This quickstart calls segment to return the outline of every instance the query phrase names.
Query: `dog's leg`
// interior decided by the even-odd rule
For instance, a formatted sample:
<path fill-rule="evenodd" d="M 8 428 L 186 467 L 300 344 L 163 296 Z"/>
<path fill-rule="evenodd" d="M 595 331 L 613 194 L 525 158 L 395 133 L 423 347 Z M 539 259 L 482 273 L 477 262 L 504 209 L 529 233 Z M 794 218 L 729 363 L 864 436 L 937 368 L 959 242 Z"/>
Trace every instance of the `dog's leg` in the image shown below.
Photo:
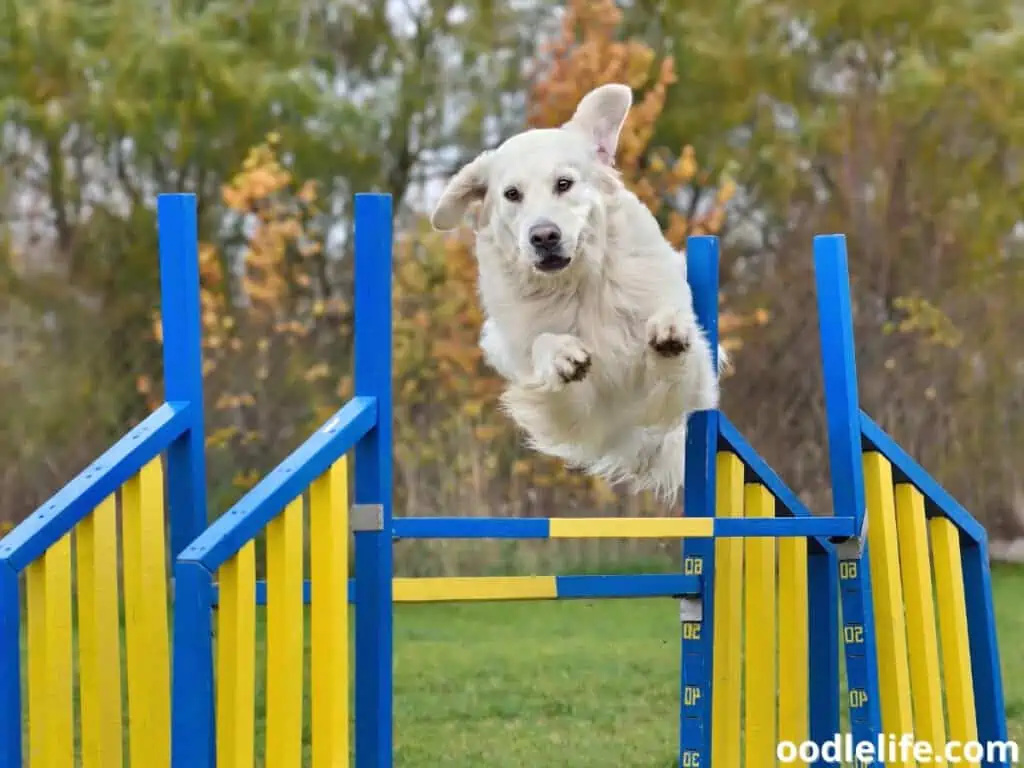
<path fill-rule="evenodd" d="M 665 415 L 717 408 L 719 394 L 718 379 L 710 347 L 693 314 L 673 307 L 658 311 L 649 320 L 647 326 L 648 349 L 658 378 L 667 385 L 660 403 L 652 403 L 653 409 Z M 661 421 L 662 416 L 652 414 L 656 421 Z"/>
<path fill-rule="evenodd" d="M 590 353 L 579 339 L 572 335 L 542 333 L 534 341 L 532 347 L 532 356 L 534 380 L 532 384 L 535 388 L 546 391 L 558 391 L 564 388 L 567 383 L 584 380 L 591 366 Z"/>
<path fill-rule="evenodd" d="M 696 322 L 692 315 L 673 307 L 658 310 L 647 322 L 647 340 L 649 348 L 657 358 L 668 360 L 677 359 L 690 350 L 697 327 Z"/>

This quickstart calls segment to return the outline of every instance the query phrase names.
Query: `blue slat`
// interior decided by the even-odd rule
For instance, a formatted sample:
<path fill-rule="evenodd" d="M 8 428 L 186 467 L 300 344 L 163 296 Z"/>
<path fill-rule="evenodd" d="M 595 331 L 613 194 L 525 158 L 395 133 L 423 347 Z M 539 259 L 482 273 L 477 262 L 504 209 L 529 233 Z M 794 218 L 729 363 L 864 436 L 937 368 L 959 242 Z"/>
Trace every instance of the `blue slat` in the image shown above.
<path fill-rule="evenodd" d="M 851 517 L 835 517 L 813 516 L 797 518 L 716 518 L 714 526 L 715 537 L 849 537 L 854 535 L 855 520 Z"/>
<path fill-rule="evenodd" d="M 20 613 L 18 575 L 16 571 L 0 563 L 0 669 L 5 670 L 0 676 L 0 766 L 22 766 L 22 757 L 21 727 L 22 721 L 20 683 Z"/>
<path fill-rule="evenodd" d="M 808 558 L 809 666 L 810 723 L 809 728 L 810 740 L 820 746 L 840 732 L 839 615 L 838 607 L 839 593 L 837 560 L 833 551 L 810 552 Z M 831 764 L 820 758 L 815 765 L 819 768 L 825 768 Z"/>
<path fill-rule="evenodd" d="M 129 432 L 0 541 L 0 565 L 6 564 L 19 572 L 65 535 L 84 517 L 159 454 L 188 427 L 191 417 L 188 404 L 165 403 Z"/>
<path fill-rule="evenodd" d="M 180 557 L 183 561 L 198 562 L 212 573 L 261 531 L 287 504 L 305 491 L 308 486 L 372 429 L 376 416 L 376 404 L 372 398 L 357 396 L 350 401 L 230 509 L 207 528 L 201 536 L 183 550 Z"/>
<path fill-rule="evenodd" d="M 215 768 L 215 742 L 212 600 L 212 575 L 200 563 L 178 562 L 175 567 L 174 621 L 173 626 L 172 733 L 171 768 Z"/>
<path fill-rule="evenodd" d="M 867 414 L 862 412 L 860 422 L 864 440 L 868 448 L 876 450 L 885 456 L 893 466 L 893 482 L 907 482 L 913 485 L 923 494 L 928 515 L 933 516 L 937 513 L 948 518 L 968 537 L 976 542 L 983 542 L 986 537 L 985 529 L 901 447 L 878 425 Z"/>
<path fill-rule="evenodd" d="M 586 575 L 556 576 L 557 599 L 612 598 L 630 598 L 666 596 L 699 595 L 701 590 L 701 579 L 696 576 L 688 576 L 676 574 L 636 574 L 632 575 Z"/>
<path fill-rule="evenodd" d="M 844 235 L 823 235 L 814 237 L 813 246 L 822 359 L 829 440 L 830 470 L 834 494 L 846 500 L 847 514 L 854 516 L 860 529 L 865 512 L 865 494 L 862 470 L 851 471 L 852 467 L 861 467 L 860 415 L 853 329 L 853 320 L 847 262 L 846 241 Z"/>
<path fill-rule="evenodd" d="M 547 539 L 549 535 L 549 518 L 467 518 L 445 517 L 395 517 L 392 522 L 392 530 L 395 537 L 401 539 L 469 539 L 482 538 L 505 539 Z"/>
<path fill-rule="evenodd" d="M 687 636 L 692 630 L 684 623 L 681 644 L 680 726 L 679 765 L 706 768 L 712 765 L 711 744 L 711 680 L 713 660 L 713 634 L 714 578 L 703 578 L 702 619 L 699 625 L 699 637 Z M 687 517 L 713 517 L 715 513 L 716 459 L 720 415 L 717 410 L 692 413 L 688 425 L 683 502 Z M 688 279 L 692 290 L 696 317 L 710 344 L 717 364 L 718 334 L 719 245 L 717 237 L 688 237 L 686 252 Z M 714 574 L 714 539 L 694 539 L 685 541 L 683 547 L 684 566 L 688 561 L 701 561 L 700 574 Z M 700 696 L 689 695 L 688 690 L 699 689 Z"/>
<path fill-rule="evenodd" d="M 969 642 L 979 741 L 983 744 L 995 742 L 1004 742 L 1008 739 L 1006 713 L 992 591 L 991 577 L 987 545 L 961 538 L 961 553 L 966 605 Z M 1009 768 L 1009 761 L 990 761 L 982 763 L 983 768 Z"/>
<path fill-rule="evenodd" d="M 387 768 L 392 765 L 393 696 L 392 669 L 393 658 L 392 551 L 392 384 L 391 364 L 392 338 L 392 204 L 390 194 L 359 194 L 355 202 L 355 395 L 375 399 L 378 405 L 376 428 L 356 445 L 354 497 L 357 504 L 381 504 L 383 511 L 383 531 L 355 533 L 356 619 L 355 768 Z"/>
<path fill-rule="evenodd" d="M 167 486 L 171 552 L 173 558 L 202 532 L 207 523 L 206 496 L 203 390 L 196 197 L 192 194 L 160 194 L 157 202 L 160 266 L 164 376 L 166 401 L 190 403 L 188 430 L 172 443 L 167 450 Z"/>

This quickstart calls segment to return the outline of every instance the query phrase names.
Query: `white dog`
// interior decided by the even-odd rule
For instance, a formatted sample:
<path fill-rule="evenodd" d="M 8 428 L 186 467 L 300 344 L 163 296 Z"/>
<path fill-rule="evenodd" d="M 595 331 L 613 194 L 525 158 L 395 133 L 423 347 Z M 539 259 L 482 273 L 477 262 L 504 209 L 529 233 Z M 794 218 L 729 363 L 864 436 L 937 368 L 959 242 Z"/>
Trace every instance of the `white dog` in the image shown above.
<path fill-rule="evenodd" d="M 557 129 L 528 130 L 477 157 L 451 179 L 432 216 L 432 226 L 441 231 L 457 228 L 471 203 L 480 202 L 475 228 L 480 290 L 486 318 L 480 341 L 486 360 L 509 383 L 501 402 L 535 448 L 612 482 L 628 481 L 634 492 L 650 489 L 666 502 L 673 501 L 682 485 L 687 417 L 691 412 L 718 407 L 718 380 L 711 349 L 695 317 L 683 258 L 664 238 L 655 217 L 621 181 L 613 165 L 619 135 L 631 104 L 631 90 L 625 85 L 604 85 L 584 96 L 570 122 Z"/>

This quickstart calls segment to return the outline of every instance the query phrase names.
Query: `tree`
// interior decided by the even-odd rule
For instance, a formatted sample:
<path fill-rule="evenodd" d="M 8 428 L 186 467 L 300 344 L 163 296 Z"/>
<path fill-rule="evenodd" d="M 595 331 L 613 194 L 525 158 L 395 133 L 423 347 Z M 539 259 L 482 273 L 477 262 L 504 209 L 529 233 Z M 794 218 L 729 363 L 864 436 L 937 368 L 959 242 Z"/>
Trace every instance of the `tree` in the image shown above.
<path fill-rule="evenodd" d="M 672 90 L 655 139 L 669 143 L 684 135 L 713 168 L 734 160 L 738 190 L 730 228 L 725 290 L 735 308 L 756 302 L 770 309 L 774 321 L 751 336 L 725 398 L 740 425 L 759 438 L 770 459 L 812 498 L 827 505 L 828 487 L 823 461 L 820 380 L 806 373 L 818 352 L 805 329 L 811 321 L 810 240 L 814 233 L 840 231 L 849 235 L 863 403 L 978 513 L 993 515 L 1012 498 L 1024 440 L 1019 345 L 1013 347 L 1004 329 L 1021 326 L 1020 210 L 1024 197 L 1019 154 L 1024 127 L 1015 117 L 1024 103 L 1022 27 L 1010 0 L 956 0 L 939 6 L 905 0 L 890 2 L 760 0 L 752 3 L 637 0 L 627 10 L 627 27 L 656 41 L 655 47 L 685 56 L 686 64 Z"/>

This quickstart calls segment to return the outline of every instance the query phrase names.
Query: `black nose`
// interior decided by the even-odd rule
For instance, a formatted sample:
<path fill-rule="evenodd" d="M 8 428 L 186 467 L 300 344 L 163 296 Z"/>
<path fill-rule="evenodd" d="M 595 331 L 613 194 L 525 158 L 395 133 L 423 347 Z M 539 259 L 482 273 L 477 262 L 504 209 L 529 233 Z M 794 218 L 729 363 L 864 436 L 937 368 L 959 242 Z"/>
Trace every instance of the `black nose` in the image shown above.
<path fill-rule="evenodd" d="M 539 251 L 551 252 L 558 248 L 561 242 L 561 232 L 558 226 L 552 222 L 547 220 L 543 220 L 531 226 L 529 233 L 529 239 L 532 246 Z"/>

